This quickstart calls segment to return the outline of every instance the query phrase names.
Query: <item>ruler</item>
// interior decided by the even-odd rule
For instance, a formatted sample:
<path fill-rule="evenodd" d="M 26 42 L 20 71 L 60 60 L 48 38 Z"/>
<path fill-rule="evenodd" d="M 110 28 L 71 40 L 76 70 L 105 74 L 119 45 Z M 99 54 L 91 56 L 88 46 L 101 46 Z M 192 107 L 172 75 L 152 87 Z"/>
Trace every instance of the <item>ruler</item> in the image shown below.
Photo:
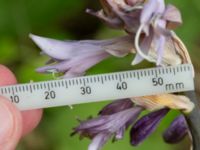
<path fill-rule="evenodd" d="M 189 64 L 183 65 L 145 69 L 129 71 L 95 75 L 74 78 L 31 83 L 0 87 L 0 94 L 6 97 L 13 103 L 21 110 L 27 110 L 59 106 L 71 105 L 83 103 L 94 102 L 105 100 L 112 100 L 124 98 L 144 96 L 166 93 L 180 92 L 194 90 L 193 66 Z"/>

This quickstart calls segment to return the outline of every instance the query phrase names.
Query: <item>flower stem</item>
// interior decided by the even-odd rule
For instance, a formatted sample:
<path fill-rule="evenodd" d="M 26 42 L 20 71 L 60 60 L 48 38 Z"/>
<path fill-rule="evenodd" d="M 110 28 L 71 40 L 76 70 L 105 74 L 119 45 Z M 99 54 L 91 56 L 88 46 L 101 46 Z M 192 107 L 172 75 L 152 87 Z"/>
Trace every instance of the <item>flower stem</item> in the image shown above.
<path fill-rule="evenodd" d="M 195 91 L 188 91 L 190 92 L 186 92 L 186 94 L 195 105 L 195 108 L 194 109 L 190 114 L 186 115 L 185 116 L 192 135 L 193 145 L 193 150 L 200 150 L 200 102 L 197 98 Z"/>

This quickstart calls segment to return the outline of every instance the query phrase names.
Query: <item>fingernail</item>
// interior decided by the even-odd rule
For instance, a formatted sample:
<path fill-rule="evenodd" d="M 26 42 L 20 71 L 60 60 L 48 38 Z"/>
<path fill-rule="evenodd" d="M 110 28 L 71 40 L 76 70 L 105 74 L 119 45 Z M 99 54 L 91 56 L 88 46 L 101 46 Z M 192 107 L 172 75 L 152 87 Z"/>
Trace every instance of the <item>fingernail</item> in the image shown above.
<path fill-rule="evenodd" d="M 13 123 L 14 122 L 13 117 L 10 111 L 8 106 L 4 103 L 1 100 L 0 102 L 0 145 L 5 143 L 9 140 L 9 136 L 10 137 L 12 133 Z"/>

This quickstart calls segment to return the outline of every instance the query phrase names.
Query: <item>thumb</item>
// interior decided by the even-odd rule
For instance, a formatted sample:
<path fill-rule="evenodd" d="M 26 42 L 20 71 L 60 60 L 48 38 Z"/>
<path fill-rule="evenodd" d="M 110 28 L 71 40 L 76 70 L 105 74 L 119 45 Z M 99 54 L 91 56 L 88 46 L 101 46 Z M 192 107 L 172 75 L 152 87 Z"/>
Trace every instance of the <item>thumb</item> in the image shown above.
<path fill-rule="evenodd" d="M 2 97 L 0 97 L 0 149 L 7 150 L 14 150 L 21 136 L 22 130 L 22 120 L 20 112 L 16 109 L 14 105 L 13 105 L 6 99 Z"/>

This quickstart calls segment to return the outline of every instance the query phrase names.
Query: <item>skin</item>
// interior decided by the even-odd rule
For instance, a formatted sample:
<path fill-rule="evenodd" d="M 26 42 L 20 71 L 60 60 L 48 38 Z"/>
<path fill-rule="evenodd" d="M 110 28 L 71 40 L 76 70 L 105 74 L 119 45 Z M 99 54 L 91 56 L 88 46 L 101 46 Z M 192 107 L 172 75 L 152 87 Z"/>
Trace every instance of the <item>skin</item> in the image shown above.
<path fill-rule="evenodd" d="M 21 138 L 23 137 L 32 131 L 39 123 L 41 119 L 42 115 L 42 110 L 35 110 L 20 112 L 10 101 L 5 98 L 1 96 L 0 97 L 0 149 L 7 150 L 14 150 L 16 147 Z M 18 83 L 13 73 L 6 67 L 2 65 L 0 65 L 0 86 L 11 85 Z"/>

